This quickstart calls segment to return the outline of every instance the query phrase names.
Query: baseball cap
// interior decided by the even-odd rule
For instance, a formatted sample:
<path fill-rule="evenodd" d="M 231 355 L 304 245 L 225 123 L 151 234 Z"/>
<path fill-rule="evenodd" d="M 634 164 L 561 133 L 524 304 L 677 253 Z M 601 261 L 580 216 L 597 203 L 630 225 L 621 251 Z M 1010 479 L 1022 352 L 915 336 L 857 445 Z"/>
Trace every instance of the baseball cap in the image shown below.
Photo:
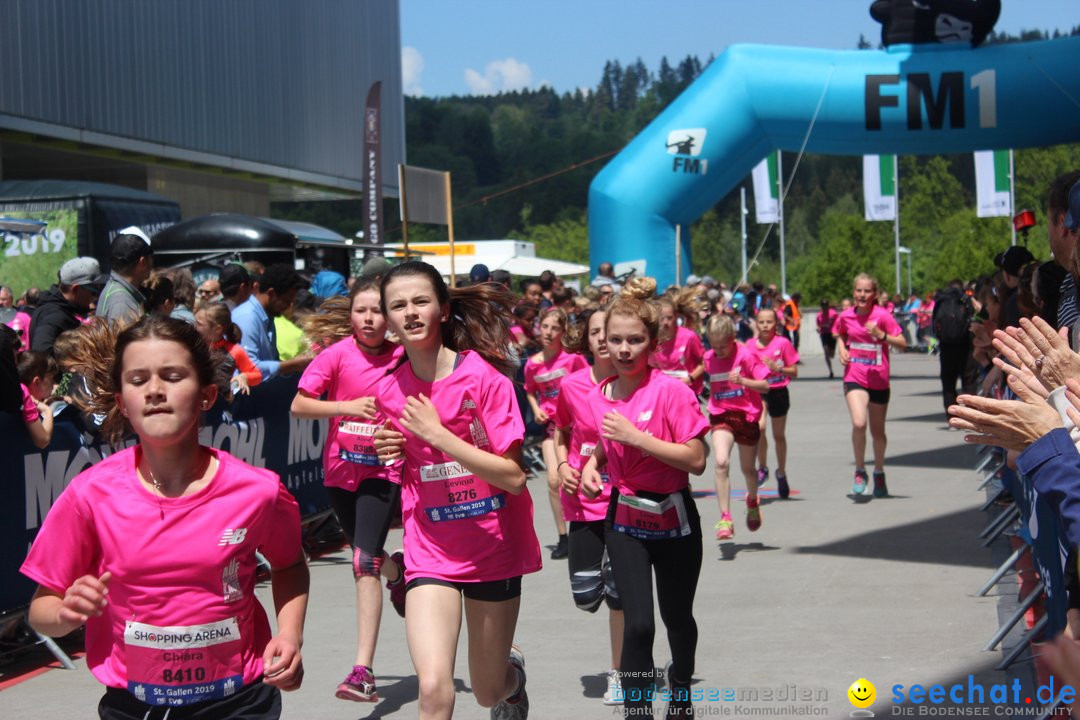
<path fill-rule="evenodd" d="M 695 274 L 689 274 L 686 279 L 686 286 L 696 285 L 701 282 L 701 278 Z"/>
<path fill-rule="evenodd" d="M 388 272 L 392 267 L 391 263 L 384 257 L 376 255 L 368 259 L 363 266 L 361 276 L 366 278 L 367 277 L 382 275 Z"/>
<path fill-rule="evenodd" d="M 242 284 L 250 282 L 250 276 L 247 270 L 242 265 L 234 264 L 228 264 L 222 270 L 219 275 L 218 279 L 220 291 L 224 294 L 229 291 L 239 288 Z"/>
<path fill-rule="evenodd" d="M 1003 270 L 1009 275 L 1018 276 L 1023 266 L 1035 259 L 1031 252 L 1026 247 L 1017 245 L 1009 248 L 995 257 L 995 265 Z"/>
<path fill-rule="evenodd" d="M 77 257 L 64 263 L 59 270 L 58 279 L 60 284 L 71 286 L 77 285 L 82 286 L 93 286 L 101 275 L 100 266 L 97 260 L 90 257 Z"/>
<path fill-rule="evenodd" d="M 144 256 L 152 255 L 152 249 L 148 242 L 138 235 L 130 234 L 121 234 L 114 239 L 111 246 L 110 252 L 113 265 L 123 267 L 130 266 Z"/>
<path fill-rule="evenodd" d="M 1066 228 L 1072 231 L 1077 231 L 1080 227 L 1080 180 L 1071 187 L 1068 196 L 1068 209 L 1064 221 Z"/>
<path fill-rule="evenodd" d="M 486 265 L 479 263 L 472 265 L 469 275 L 469 279 L 471 283 L 479 283 L 488 282 L 490 279 L 490 273 L 489 269 Z"/>
<path fill-rule="evenodd" d="M 140 227 L 132 225 L 134 226 L 129 226 L 119 231 L 118 235 L 122 235 L 127 234 L 136 236 L 142 239 L 147 245 L 151 245 L 151 239 Z"/>

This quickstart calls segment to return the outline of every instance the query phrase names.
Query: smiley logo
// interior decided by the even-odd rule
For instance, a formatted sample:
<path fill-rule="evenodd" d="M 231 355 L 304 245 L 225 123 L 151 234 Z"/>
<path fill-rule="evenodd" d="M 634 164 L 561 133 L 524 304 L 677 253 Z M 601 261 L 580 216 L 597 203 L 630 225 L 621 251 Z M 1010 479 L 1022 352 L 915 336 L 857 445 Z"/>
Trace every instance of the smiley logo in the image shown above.
<path fill-rule="evenodd" d="M 860 678 L 851 685 L 848 690 L 848 698 L 852 705 L 857 708 L 867 708 L 872 705 L 876 697 L 876 688 L 872 683 L 864 678 Z"/>

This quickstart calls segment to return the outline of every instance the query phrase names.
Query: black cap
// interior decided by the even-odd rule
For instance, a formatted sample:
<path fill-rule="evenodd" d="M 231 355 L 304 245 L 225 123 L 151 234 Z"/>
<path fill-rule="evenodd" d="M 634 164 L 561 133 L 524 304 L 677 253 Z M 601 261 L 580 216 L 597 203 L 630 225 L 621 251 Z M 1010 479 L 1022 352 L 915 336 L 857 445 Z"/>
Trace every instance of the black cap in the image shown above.
<path fill-rule="evenodd" d="M 152 247 L 144 240 L 135 234 L 121 234 L 113 240 L 110 250 L 112 265 L 118 267 L 129 267 L 145 256 L 152 255 Z"/>
<path fill-rule="evenodd" d="M 1035 260 L 1031 252 L 1025 246 L 1013 246 L 995 256 L 995 265 L 1003 270 L 1010 275 L 1019 276 L 1020 272 L 1024 265 Z"/>
<path fill-rule="evenodd" d="M 238 288 L 245 283 L 250 283 L 250 276 L 248 272 L 242 265 L 234 264 L 229 264 L 224 267 L 218 277 L 219 287 L 223 295 L 227 292 Z"/>

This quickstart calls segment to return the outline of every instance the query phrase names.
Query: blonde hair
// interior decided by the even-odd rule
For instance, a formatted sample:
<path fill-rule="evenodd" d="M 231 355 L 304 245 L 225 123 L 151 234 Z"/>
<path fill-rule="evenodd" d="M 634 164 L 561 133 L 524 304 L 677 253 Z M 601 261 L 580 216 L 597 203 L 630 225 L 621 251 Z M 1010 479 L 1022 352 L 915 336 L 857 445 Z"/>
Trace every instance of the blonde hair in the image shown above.
<path fill-rule="evenodd" d="M 299 319 L 298 324 L 305 336 L 321 348 L 327 347 L 341 340 L 354 334 L 350 317 L 351 313 L 352 299 L 348 297 L 337 295 L 326 299 L 321 303 L 317 312 L 306 314 Z"/>
<path fill-rule="evenodd" d="M 654 300 L 657 284 L 655 279 L 648 277 L 632 277 L 623 287 L 619 295 L 606 310 L 605 332 L 612 316 L 636 317 L 643 323 L 647 330 L 651 340 L 657 340 L 659 333 L 659 314 L 658 305 Z"/>
<path fill-rule="evenodd" d="M 660 305 L 672 307 L 677 317 L 682 318 L 683 326 L 695 331 L 700 327 L 700 311 L 707 309 L 707 301 L 703 298 L 701 293 L 695 285 L 690 287 L 674 288 L 668 291 L 660 300 Z"/>
<path fill-rule="evenodd" d="M 735 326 L 732 320 L 726 314 L 714 314 L 709 319 L 707 323 L 707 334 L 711 344 L 715 346 L 721 344 L 720 342 L 712 342 L 713 339 L 726 342 L 734 338 L 736 334 Z"/>
<path fill-rule="evenodd" d="M 853 287 L 860 281 L 869 281 L 873 287 L 874 296 L 873 300 L 876 302 L 879 291 L 879 287 L 876 278 L 866 272 L 857 274 L 853 281 Z"/>

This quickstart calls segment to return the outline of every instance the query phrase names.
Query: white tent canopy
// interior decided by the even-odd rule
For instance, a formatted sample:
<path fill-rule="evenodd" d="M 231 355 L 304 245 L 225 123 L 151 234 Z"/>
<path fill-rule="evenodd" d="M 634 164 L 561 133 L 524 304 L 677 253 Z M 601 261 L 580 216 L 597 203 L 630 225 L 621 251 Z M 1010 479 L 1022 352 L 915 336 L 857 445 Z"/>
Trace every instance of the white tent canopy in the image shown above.
<path fill-rule="evenodd" d="M 585 274 L 589 272 L 589 266 L 536 256 L 534 243 L 516 240 L 474 240 L 455 242 L 455 272 L 459 275 L 467 275 L 474 264 L 484 264 L 491 270 L 502 269 L 519 276 L 538 276 L 547 269 L 560 276 Z M 420 259 L 431 264 L 444 276 L 450 275 L 450 256 L 449 243 L 410 243 L 409 250 L 423 254 Z M 403 243 L 387 244 L 387 249 L 403 250 Z"/>

